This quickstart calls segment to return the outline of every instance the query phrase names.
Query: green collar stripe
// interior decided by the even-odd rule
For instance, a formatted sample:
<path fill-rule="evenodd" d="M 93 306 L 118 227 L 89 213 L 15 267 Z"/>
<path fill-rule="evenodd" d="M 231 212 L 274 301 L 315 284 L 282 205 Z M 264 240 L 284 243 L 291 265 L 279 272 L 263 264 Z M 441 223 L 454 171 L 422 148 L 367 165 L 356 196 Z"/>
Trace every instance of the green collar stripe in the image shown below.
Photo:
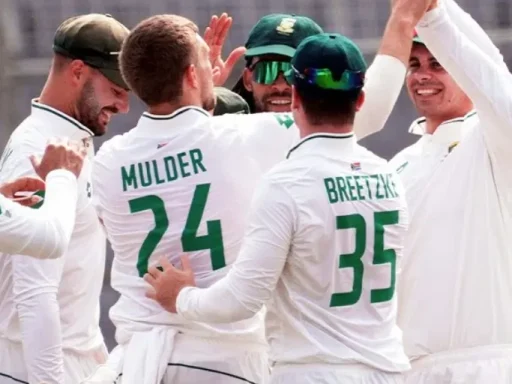
<path fill-rule="evenodd" d="M 150 113 L 144 112 L 142 116 L 153 120 L 170 120 L 182 114 L 191 110 L 198 112 L 208 117 L 211 117 L 208 113 L 203 110 L 197 108 L 191 107 L 189 107 L 177 112 L 170 115 L 160 116 L 152 115 L 148 114 Z"/>
<path fill-rule="evenodd" d="M 88 133 L 92 136 L 94 136 L 94 133 L 84 126 L 79 124 L 74 120 L 64 114 L 49 108 L 45 107 L 44 105 L 32 103 L 32 107 L 51 113 L 65 120 L 73 125 L 79 129 L 84 131 Z"/>
<path fill-rule="evenodd" d="M 312 140 L 316 138 L 320 138 L 339 139 L 345 139 L 353 137 L 354 135 L 353 133 L 350 133 L 346 134 L 339 135 L 323 134 L 318 134 L 310 136 L 304 139 L 292 148 L 290 149 L 286 158 L 288 159 L 291 153 L 301 146 L 303 144 L 308 141 Z"/>

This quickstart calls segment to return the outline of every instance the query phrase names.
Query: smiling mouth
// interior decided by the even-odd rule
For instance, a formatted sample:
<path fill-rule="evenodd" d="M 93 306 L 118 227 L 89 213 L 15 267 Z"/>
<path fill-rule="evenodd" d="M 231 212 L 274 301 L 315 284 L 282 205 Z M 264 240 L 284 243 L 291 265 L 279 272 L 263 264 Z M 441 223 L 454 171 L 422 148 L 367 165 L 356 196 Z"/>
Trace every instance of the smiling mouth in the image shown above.
<path fill-rule="evenodd" d="M 291 100 L 279 99 L 275 100 L 270 100 L 268 103 L 272 105 L 289 105 L 291 104 Z"/>
<path fill-rule="evenodd" d="M 423 96 L 431 96 L 439 94 L 441 91 L 442 90 L 434 89 L 417 89 L 415 92 L 416 95 Z"/>

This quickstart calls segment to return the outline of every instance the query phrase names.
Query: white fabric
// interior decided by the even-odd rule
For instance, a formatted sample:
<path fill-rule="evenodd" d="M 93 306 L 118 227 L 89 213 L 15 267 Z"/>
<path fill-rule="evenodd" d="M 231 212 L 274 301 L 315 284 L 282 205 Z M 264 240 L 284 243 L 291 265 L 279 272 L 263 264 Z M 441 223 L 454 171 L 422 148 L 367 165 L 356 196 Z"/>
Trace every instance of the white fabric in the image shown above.
<path fill-rule="evenodd" d="M 16 253 L 30 256 L 42 259 L 47 258 L 51 259 L 59 257 L 64 253 L 68 246 L 73 228 L 75 218 L 77 195 L 77 183 L 76 178 L 71 172 L 64 170 L 56 170 L 49 173 L 46 180 L 46 192 L 44 204 L 37 210 L 22 206 L 0 195 L 0 251 L 11 254 Z"/>
<path fill-rule="evenodd" d="M 0 321 L 0 337 L 25 344 L 25 363 L 28 374 L 40 383 L 61 384 L 62 380 L 63 362 L 56 347 L 85 354 L 104 346 L 103 339 L 99 326 L 99 297 L 102 287 L 106 248 L 105 237 L 91 201 L 90 160 L 95 153 L 91 143 L 91 132 L 78 122 L 52 108 L 33 101 L 31 113 L 13 132 L 4 153 L 0 173 L 1 182 L 35 174 L 29 159 L 30 155 L 42 155 L 50 138 L 58 137 L 82 141 L 90 150 L 77 183 L 77 198 L 75 223 L 67 251 L 60 259 L 40 260 L 20 255 L 0 254 Z M 38 313 L 31 312 L 30 308 L 38 308 Z M 40 337 L 42 329 L 46 337 Z M 8 368 L 0 365 L 0 370 Z"/>
<path fill-rule="evenodd" d="M 412 371 L 405 373 L 405 384 L 428 384 L 451 383 L 478 384 L 501 383 L 512 383 L 512 348 L 509 346 L 497 346 L 471 348 L 440 353 L 422 358 L 412 363 Z"/>
<path fill-rule="evenodd" d="M 177 331 L 169 327 L 163 326 L 155 326 L 150 332 L 136 333 L 132 336 L 126 348 L 122 367 L 123 379 L 123 384 L 160 384 L 167 370 L 167 365 L 170 360 L 175 338 Z"/>
<path fill-rule="evenodd" d="M 492 51 L 475 43 L 456 28 L 458 21 L 455 14 L 449 14 L 440 1 L 441 7 L 427 13 L 416 30 L 431 52 L 473 101 L 477 114 L 472 113 L 457 121 L 439 127 L 433 135 L 425 135 L 414 145 L 401 153 L 392 162 L 400 171 L 406 190 L 411 222 L 405 245 L 403 271 L 399 295 L 399 324 L 404 333 L 404 341 L 407 354 L 413 360 L 426 356 L 453 350 L 501 344 L 512 344 L 512 308 L 504 303 L 512 302 L 512 175 L 510 169 L 512 155 L 512 77 Z"/>
<path fill-rule="evenodd" d="M 263 321 L 264 309 L 249 319 L 223 325 L 210 322 L 189 322 L 179 316 L 167 314 L 157 303 L 145 298 L 146 285 L 141 278 L 146 268 L 140 254 L 147 256 L 147 265 L 155 264 L 160 256 L 166 256 L 176 264 L 179 253 L 190 252 L 198 286 L 206 287 L 225 276 L 239 251 L 246 219 L 246 211 L 256 185 L 263 173 L 285 158 L 287 151 L 298 139 L 298 130 L 289 114 L 227 115 L 211 119 L 205 111 L 192 107 L 185 107 L 168 116 L 153 116 L 145 112 L 134 129 L 105 143 L 96 156 L 93 174 L 93 185 L 97 210 L 103 222 L 115 255 L 112 272 L 112 285 L 122 296 L 109 313 L 116 327 L 116 339 L 120 345 L 126 345 L 134 335 L 149 331 L 151 325 L 166 325 L 182 332 L 251 344 L 265 345 Z M 375 74 L 380 69 L 396 81 L 391 85 L 383 82 L 379 76 L 372 74 L 365 88 L 369 94 L 369 107 L 363 107 L 355 129 L 360 138 L 382 128 L 398 96 L 405 71 L 404 65 L 394 58 L 378 56 L 372 67 Z M 184 238 L 191 235 L 194 239 L 188 250 Z M 201 206 L 205 211 L 191 215 L 191 210 Z M 204 201 L 192 203 L 197 195 L 202 196 Z M 201 242 L 211 243 L 206 247 L 195 248 Z M 385 89 L 387 93 L 386 99 L 381 97 Z M 377 104 L 379 112 L 371 111 Z"/>
<path fill-rule="evenodd" d="M 21 343 L 14 342 L 4 339 L 0 339 L 0 368 L 0 384 L 16 384 L 21 383 L 38 384 L 47 383 L 37 380 L 29 380 L 23 355 L 24 352 Z M 63 368 L 64 374 L 59 384 L 78 384 L 86 377 L 92 373 L 100 360 L 97 355 L 102 355 L 101 351 L 84 355 L 77 354 L 69 351 L 64 351 L 63 358 Z M 108 384 L 112 384 L 111 380 Z"/>
<path fill-rule="evenodd" d="M 394 264 L 399 274 L 403 242 L 408 221 L 403 191 L 399 182 L 384 160 L 357 145 L 352 135 L 317 134 L 306 137 L 291 151 L 288 159 L 275 167 L 264 177 L 254 196 L 249 213 L 248 226 L 240 254 L 226 277 L 208 288 L 186 288 L 180 292 L 177 302 L 178 314 L 190 320 L 223 322 L 251 317 L 266 303 L 268 308 L 266 330 L 271 349 L 271 360 L 281 364 L 314 364 L 320 362 L 338 364 L 358 362 L 384 371 L 401 372 L 410 368 L 401 344 L 401 333 L 396 324 L 396 297 L 393 286 L 394 270 L 387 262 L 380 260 L 380 246 L 396 256 Z M 356 277 L 361 275 L 361 289 L 356 301 L 344 305 L 332 304 L 336 291 L 347 297 L 356 291 Z M 348 265 L 340 268 L 341 256 L 359 253 L 364 276 Z M 388 214 L 391 210 L 396 217 L 396 222 L 383 224 L 375 218 L 378 213 Z M 346 187 L 345 194 L 337 195 L 326 181 L 335 179 Z M 356 215 L 358 225 L 338 228 L 340 219 Z M 381 301 L 374 298 L 374 291 L 387 291 L 387 297 Z M 377 234 L 385 232 L 385 237 L 378 241 Z"/>
<path fill-rule="evenodd" d="M 277 366 L 273 367 L 270 384 L 319 384 L 317 383 L 327 384 L 404 384 L 404 377 L 402 373 L 389 373 L 369 368 L 360 364 L 351 364 L 332 366 L 319 364 L 303 366 L 290 364 L 291 365 Z"/>
<path fill-rule="evenodd" d="M 212 383 L 235 384 L 247 383 L 264 384 L 269 383 L 269 369 L 268 356 L 260 346 L 242 344 L 230 341 L 224 341 L 217 338 L 204 338 L 178 333 L 174 340 L 174 347 L 169 360 L 163 361 L 169 364 L 161 384 L 208 384 Z M 126 384 L 124 374 L 117 379 L 116 384 Z"/>

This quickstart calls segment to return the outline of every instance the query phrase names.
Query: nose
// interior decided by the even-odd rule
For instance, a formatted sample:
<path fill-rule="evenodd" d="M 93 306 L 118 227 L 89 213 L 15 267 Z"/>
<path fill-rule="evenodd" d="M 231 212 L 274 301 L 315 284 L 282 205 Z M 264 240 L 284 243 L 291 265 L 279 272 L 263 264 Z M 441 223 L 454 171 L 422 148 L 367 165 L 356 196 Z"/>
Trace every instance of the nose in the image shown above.
<path fill-rule="evenodd" d="M 118 113 L 127 113 L 129 110 L 129 95 L 128 91 L 124 90 L 121 90 L 119 94 L 116 101 L 115 105 L 118 111 Z"/>
<path fill-rule="evenodd" d="M 277 91 L 280 92 L 282 92 L 288 89 L 290 89 L 290 85 L 287 83 L 283 73 L 280 73 L 277 78 L 272 85 L 272 88 Z"/>
<path fill-rule="evenodd" d="M 432 75 L 429 70 L 422 69 L 418 69 L 418 70 L 414 72 L 414 77 L 419 83 L 428 81 L 432 79 Z"/>

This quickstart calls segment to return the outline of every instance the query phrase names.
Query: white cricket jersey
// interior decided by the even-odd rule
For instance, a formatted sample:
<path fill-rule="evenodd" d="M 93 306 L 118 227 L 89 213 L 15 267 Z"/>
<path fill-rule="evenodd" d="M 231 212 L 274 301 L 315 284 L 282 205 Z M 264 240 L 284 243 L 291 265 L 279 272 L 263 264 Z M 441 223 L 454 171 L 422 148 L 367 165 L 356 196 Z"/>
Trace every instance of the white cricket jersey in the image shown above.
<path fill-rule="evenodd" d="M 264 176 L 252 202 L 245 239 L 239 256 L 226 278 L 208 289 L 186 288 L 178 295 L 177 312 L 189 319 L 209 319 L 220 322 L 232 317 L 245 318 L 267 303 L 266 331 L 270 346 L 271 360 L 278 364 L 313 364 L 317 363 L 346 364 L 360 363 L 386 372 L 400 372 L 410 368 L 403 349 L 401 332 L 396 323 L 397 302 L 395 290 L 408 218 L 403 190 L 396 175 L 385 161 L 357 144 L 352 134 L 314 134 L 305 138 L 291 150 L 287 160 L 279 164 Z"/>
<path fill-rule="evenodd" d="M 433 135 L 424 135 L 416 144 L 397 155 L 392 162 L 399 171 L 405 185 L 411 220 L 405 246 L 405 259 L 399 297 L 399 324 L 403 331 L 407 355 L 413 359 L 426 355 L 455 349 L 502 344 L 512 344 L 512 309 L 507 303 L 512 302 L 512 174 L 512 78 L 494 47 L 487 49 L 485 42 L 477 46 L 471 42 L 479 39 L 463 35 L 453 23 L 460 21 L 443 7 L 427 13 L 417 29 L 431 52 L 474 102 L 476 112 L 441 125 Z M 477 26 L 467 31 L 485 33 Z M 422 121 L 418 121 L 417 128 L 421 128 Z"/>
<path fill-rule="evenodd" d="M 77 194 L 77 181 L 75 176 L 67 170 L 54 170 L 48 174 L 46 178 L 45 197 L 44 204 L 37 210 L 22 206 L 0 194 L 0 252 L 12 254 L 21 254 L 39 258 L 56 258 L 61 256 L 67 249 L 73 228 L 75 217 Z"/>
<path fill-rule="evenodd" d="M 86 158 L 78 183 L 78 191 L 75 223 L 69 246 L 63 257 L 51 260 L 39 260 L 19 255 L 0 254 L 0 337 L 19 342 L 21 338 L 17 307 L 19 303 L 41 293 L 56 292 L 59 305 L 62 335 L 62 348 L 78 352 L 86 352 L 99 347 L 104 342 L 99 326 L 99 297 L 103 282 L 106 246 L 105 237 L 91 201 L 91 185 L 90 180 L 91 162 Z M 83 140 L 89 147 L 89 159 L 95 154 L 91 142 L 92 133 L 84 126 L 70 117 L 50 107 L 33 100 L 31 113 L 13 132 L 4 153 L 0 174 L 2 182 L 24 176 L 35 174 L 29 159 L 30 154 L 42 156 L 49 139 L 56 137 L 68 138 L 74 140 Z M 23 341 L 32 344 L 30 340 Z"/>
<path fill-rule="evenodd" d="M 96 203 L 115 254 L 112 270 L 112 285 L 122 296 L 109 313 L 116 327 L 116 338 L 119 343 L 126 343 L 134 331 L 146 331 L 156 324 L 172 325 L 191 333 L 219 335 L 232 338 L 264 341 L 261 314 L 253 319 L 229 325 L 216 325 L 204 323 L 191 323 L 178 316 L 167 313 L 155 302 L 145 297 L 146 285 L 141 277 L 149 265 L 156 263 L 161 256 L 168 256 L 173 263 L 179 263 L 179 256 L 184 252 L 190 253 L 197 284 L 205 288 L 225 276 L 239 251 L 247 215 L 247 209 L 256 185 L 262 174 L 284 158 L 290 147 L 298 141 L 299 135 L 291 114 L 228 115 L 211 118 L 203 110 L 187 106 L 168 116 L 153 116 L 145 112 L 134 129 L 105 143 L 96 155 L 93 179 Z M 362 138 L 382 128 L 388 117 L 399 94 L 405 73 L 405 66 L 397 58 L 378 55 L 370 68 L 366 87 L 367 101 L 356 117 L 355 128 L 358 137 Z M 391 82 L 383 81 L 381 73 L 385 73 Z M 380 97 L 385 91 L 389 97 Z"/>

